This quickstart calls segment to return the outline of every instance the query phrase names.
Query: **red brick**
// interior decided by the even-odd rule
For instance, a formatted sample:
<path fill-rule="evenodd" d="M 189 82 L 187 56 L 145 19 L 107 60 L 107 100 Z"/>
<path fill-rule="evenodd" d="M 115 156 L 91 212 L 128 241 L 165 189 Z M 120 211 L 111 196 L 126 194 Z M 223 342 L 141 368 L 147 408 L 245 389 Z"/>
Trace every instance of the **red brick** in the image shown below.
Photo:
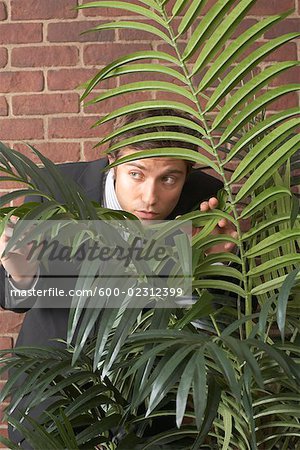
<path fill-rule="evenodd" d="M 145 81 L 149 80 L 150 81 L 163 81 L 170 82 L 175 84 L 178 83 L 178 80 L 174 78 L 164 74 L 156 72 L 146 72 L 138 71 L 140 72 L 135 72 L 131 74 L 126 75 L 122 75 L 120 78 L 122 84 Z M 181 70 L 177 72 L 181 73 Z"/>
<path fill-rule="evenodd" d="M 268 110 L 277 111 L 278 111 L 299 106 L 299 97 L 297 93 L 293 92 L 283 96 L 271 104 L 268 108 Z"/>
<path fill-rule="evenodd" d="M 0 133 L 0 140 L 38 139 L 40 139 L 44 137 L 43 123 L 42 119 L 16 119 L 6 118 L 1 120 Z"/>
<path fill-rule="evenodd" d="M 78 61 L 78 49 L 74 46 L 55 46 L 51 47 L 45 46 L 35 47 L 14 48 L 12 51 L 12 66 L 19 67 L 38 67 L 65 66 L 69 66 L 76 65 Z"/>
<path fill-rule="evenodd" d="M 0 48 L 0 68 L 2 68 L 6 66 L 8 61 L 8 57 L 7 50 L 6 48 Z"/>
<path fill-rule="evenodd" d="M 284 12 L 295 8 L 295 0 L 267 0 L 269 1 L 263 0 L 258 0 L 252 8 L 249 13 L 249 15 L 258 15 L 256 16 L 265 15 L 271 15 Z"/>
<path fill-rule="evenodd" d="M 282 61 L 293 60 L 297 59 L 297 47 L 295 42 L 289 42 L 284 44 L 271 53 L 262 60 L 266 62 L 275 61 Z M 242 55 L 237 58 L 238 63 L 239 62 L 250 55 L 254 51 L 261 47 L 265 42 L 257 42 L 246 50 Z"/>
<path fill-rule="evenodd" d="M 285 44 L 272 53 L 268 56 L 266 57 L 264 61 L 278 61 L 297 60 L 297 46 L 295 42 L 290 42 Z"/>
<path fill-rule="evenodd" d="M 118 33 L 119 35 L 119 40 L 121 41 L 125 40 L 130 41 L 147 41 L 160 40 L 162 39 L 158 36 L 154 34 L 150 33 L 146 31 L 133 29 L 119 29 Z M 167 30 L 162 26 L 158 25 L 160 24 L 155 24 L 155 27 L 159 29 L 164 32 L 165 32 L 166 35 L 169 35 Z M 175 27 L 179 22 L 179 18 L 178 20 L 174 19 L 172 22 L 172 26 Z M 151 25 L 153 25 L 153 22 L 149 21 L 143 20 L 144 23 Z"/>
<path fill-rule="evenodd" d="M 80 142 L 34 142 L 31 144 L 45 156 L 55 163 L 71 162 L 80 161 Z M 35 163 L 40 163 L 39 159 L 28 147 L 23 144 L 17 144 L 13 145 L 13 148 L 30 157 Z"/>
<path fill-rule="evenodd" d="M 7 427 L 4 428 L 3 429 L 1 424 L 0 435 L 6 438 L 8 438 L 8 432 Z M 0 449 L 3 449 L 8 450 L 6 446 L 7 445 L 5 445 L 0 442 Z M 2 426 L 4 427 L 4 425 Z"/>
<path fill-rule="evenodd" d="M 10 72 L 4 71 L 6 72 L 0 72 L 0 92 L 6 93 L 27 92 L 38 92 L 43 90 L 44 86 L 44 82 L 43 73 L 40 71 L 14 71 Z"/>
<path fill-rule="evenodd" d="M 126 11 L 126 10 L 114 8 L 92 7 L 94 8 L 90 8 L 84 9 L 82 11 L 85 16 L 96 16 L 100 18 L 104 18 L 106 19 L 112 17 L 120 17 L 124 18 L 124 16 L 134 16 L 134 13 Z M 130 0 L 130 3 L 135 4 L 139 4 L 139 2 L 134 0 Z M 90 3 L 90 0 L 83 0 L 81 4 Z M 137 16 L 140 17 L 142 16 Z"/>
<path fill-rule="evenodd" d="M 19 24 L 11 23 L 0 24 L 0 44 L 6 44 L 29 43 L 34 43 L 42 41 L 42 24 L 32 23 L 17 23 Z"/>
<path fill-rule="evenodd" d="M 99 141 L 95 140 L 97 141 L 86 141 L 84 144 L 84 160 L 87 161 L 92 161 L 100 158 L 105 155 L 104 153 L 107 148 L 108 148 L 108 144 L 105 144 L 100 147 L 93 148 L 95 147 L 95 146 Z"/>
<path fill-rule="evenodd" d="M 182 96 L 178 94 L 175 94 L 167 92 L 157 92 L 156 95 L 156 99 L 161 100 L 166 100 L 184 103 L 185 104 L 195 109 L 195 104 L 189 100 Z M 199 96 L 199 100 L 202 108 L 204 109 L 206 102 L 207 101 L 200 97 Z"/>
<path fill-rule="evenodd" d="M 4 402 L 0 404 L 0 425 L 4 425 L 4 422 L 3 418 L 4 414 L 4 410 L 8 405 L 8 404 L 6 401 L 4 404 Z"/>
<path fill-rule="evenodd" d="M 24 204 L 25 197 L 23 196 L 24 197 L 19 197 L 12 202 L 12 205 L 15 206 L 19 206 L 23 204 Z"/>
<path fill-rule="evenodd" d="M 172 48 L 167 44 L 160 44 L 157 46 L 157 50 L 160 51 L 167 53 L 172 56 L 175 57 L 177 56 L 175 50 Z M 181 41 L 178 46 L 180 54 L 182 54 L 186 46 L 186 43 L 182 43 Z M 198 56 L 198 55 L 197 51 L 193 56 L 189 58 L 189 63 L 191 63 L 195 62 Z M 166 62 L 162 62 L 165 64 L 172 66 L 173 64 Z M 176 68 L 178 67 L 177 65 Z"/>
<path fill-rule="evenodd" d="M 91 117 L 80 117 L 76 116 L 68 118 L 51 118 L 49 121 L 49 131 L 48 131 L 50 139 L 61 138 L 86 138 L 100 137 L 103 133 L 100 134 L 99 128 L 91 129 L 92 125 L 98 120 L 99 120 L 99 116 Z"/>
<path fill-rule="evenodd" d="M 279 86 L 285 84 L 295 83 L 299 83 L 300 77 L 300 67 L 295 67 L 288 70 L 282 74 L 275 78 L 270 82 L 270 86 Z"/>
<path fill-rule="evenodd" d="M 26 187 L 28 186 L 24 183 L 20 183 L 16 181 L 1 181 L 1 188 L 4 188 L 10 191 L 13 190 L 25 188 L 24 189 L 28 188 Z"/>
<path fill-rule="evenodd" d="M 0 347 L 1 351 L 3 349 L 8 349 L 12 348 L 13 342 L 11 337 L 0 337 Z"/>
<path fill-rule="evenodd" d="M 104 65 L 110 63 L 114 60 L 129 53 L 133 52 L 150 50 L 152 45 L 135 44 L 134 47 L 129 44 L 121 44 L 117 45 L 114 43 L 110 43 L 108 44 L 94 44 L 86 45 L 84 49 L 84 64 L 99 64 Z"/>
<path fill-rule="evenodd" d="M 152 96 L 148 90 L 143 92 L 137 92 L 129 94 L 129 93 L 106 100 L 102 102 L 87 106 L 84 109 L 86 113 L 100 114 L 104 114 L 109 113 L 115 109 L 137 102 L 151 100 Z"/>
<path fill-rule="evenodd" d="M 5 3 L 1 2 L 0 3 L 0 20 L 2 21 L 7 19 L 7 14 L 6 7 Z"/>
<path fill-rule="evenodd" d="M 23 321 L 24 316 L 23 314 L 19 314 L 8 311 L 1 311 L 0 318 L 0 325 L 1 333 L 18 333 L 21 325 Z"/>
<path fill-rule="evenodd" d="M 257 20 L 253 19 L 244 19 L 239 25 L 236 30 L 231 37 L 232 38 L 234 39 L 246 31 L 251 27 L 257 23 Z"/>
<path fill-rule="evenodd" d="M 82 21 L 82 22 L 49 23 L 48 28 L 48 42 L 92 42 L 96 41 L 103 42 L 110 41 L 115 42 L 115 34 L 114 30 L 104 30 L 96 32 L 92 32 L 86 33 L 81 35 L 82 32 L 101 24 L 99 21 L 95 22 Z"/>
<path fill-rule="evenodd" d="M 24 20 L 43 19 L 43 20 L 60 18 L 62 19 L 73 18 L 77 17 L 78 13 L 76 10 L 72 10 L 77 6 L 77 0 L 38 0 L 40 1 L 32 0 L 26 0 L 26 7 L 24 7 L 24 0 L 11 0 L 11 14 L 12 20 Z"/>
<path fill-rule="evenodd" d="M 4 97 L 0 97 L 0 116 L 7 116 L 8 114 L 8 105 L 6 99 Z"/>
<path fill-rule="evenodd" d="M 299 32 L 300 26 L 300 22 L 299 18 L 295 19 L 287 19 L 277 24 L 265 33 L 265 38 L 274 38 L 287 33 L 295 32 Z"/>
<path fill-rule="evenodd" d="M 14 96 L 12 99 L 12 107 L 14 115 L 40 115 L 58 113 L 66 113 L 79 112 L 79 95 L 74 93 L 70 93 L 68 94 L 40 94 L 26 95 Z"/>
<path fill-rule="evenodd" d="M 86 82 L 94 77 L 98 71 L 97 69 L 77 69 L 68 69 L 48 70 L 48 76 L 47 80 L 49 90 L 73 90 L 83 83 Z M 106 89 L 111 88 L 116 86 L 116 78 L 112 78 L 107 80 L 103 80 L 100 85 L 102 89 Z"/>

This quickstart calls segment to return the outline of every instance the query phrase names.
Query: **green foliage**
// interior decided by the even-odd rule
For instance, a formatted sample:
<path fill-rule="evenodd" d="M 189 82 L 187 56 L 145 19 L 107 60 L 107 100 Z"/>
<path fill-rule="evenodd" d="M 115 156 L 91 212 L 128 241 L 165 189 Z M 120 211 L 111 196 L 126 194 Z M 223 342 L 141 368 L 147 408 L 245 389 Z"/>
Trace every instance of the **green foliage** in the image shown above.
<path fill-rule="evenodd" d="M 290 33 L 275 38 L 257 48 L 251 48 L 270 28 L 285 18 L 288 13 L 265 18 L 234 38 L 237 28 L 256 0 L 219 0 L 201 17 L 206 1 L 177 0 L 171 9 L 169 0 L 140 0 L 140 4 L 100 0 L 84 4 L 80 8 L 119 8 L 139 17 L 130 21 L 118 21 L 97 26 L 91 32 L 123 28 L 143 30 L 162 39 L 169 48 L 165 52 L 141 51 L 126 55 L 110 63 L 85 85 L 84 101 L 109 78 L 119 78 L 119 86 L 89 99 L 88 104 L 97 104 L 120 95 L 142 91 L 177 93 L 182 100 L 153 100 L 129 104 L 101 118 L 95 127 L 133 111 L 173 108 L 190 113 L 192 120 L 164 115 L 134 122 L 105 136 L 98 146 L 130 129 L 143 129 L 139 141 L 166 138 L 160 133 L 147 133 L 157 124 L 186 126 L 201 133 L 202 139 L 176 134 L 176 140 L 190 140 L 206 150 L 206 155 L 182 148 L 160 148 L 120 158 L 114 165 L 139 158 L 163 156 L 182 158 L 212 168 L 223 179 L 225 199 L 220 209 L 207 214 L 195 211 L 180 218 L 204 227 L 202 233 L 193 238 L 193 286 L 196 303 L 189 309 L 157 310 L 99 309 L 93 314 L 75 308 L 70 317 L 67 350 L 49 349 L 17 349 L 10 358 L 2 351 L 3 371 L 8 368 L 14 369 L 14 374 L 0 396 L 3 401 L 15 388 L 8 415 L 26 394 L 34 392 L 29 409 L 46 398 L 57 398 L 40 424 L 31 422 L 35 431 L 27 435 L 36 449 L 47 441 L 56 448 L 86 448 L 101 444 L 108 449 L 164 449 L 173 448 L 239 450 L 296 450 L 300 432 L 299 411 L 299 265 L 300 259 L 299 202 L 290 187 L 299 185 L 299 176 L 293 177 L 293 170 L 299 169 L 299 137 L 295 134 L 299 123 L 299 109 L 294 108 L 266 116 L 266 108 L 281 97 L 298 89 L 300 85 L 269 86 L 273 78 L 298 64 L 293 61 L 277 63 L 259 72 L 258 66 L 267 56 L 286 43 L 298 37 L 300 33 Z M 4 223 L 12 213 L 24 219 L 72 218 L 93 219 L 129 217 L 124 213 L 111 212 L 91 203 L 75 185 L 64 182 L 53 164 L 35 150 L 47 169 L 42 174 L 28 158 L 1 145 L 0 156 L 1 169 L 6 175 L 1 179 L 18 181 L 29 185 L 26 194 L 44 196 L 45 202 L 5 208 L 0 211 Z M 204 256 L 205 250 L 229 237 L 211 235 L 210 231 L 222 216 L 230 220 L 236 225 L 238 255 L 224 254 Z M 166 416 L 174 419 L 170 427 L 160 434 L 155 433 L 155 425 Z M 85 331 L 100 318 L 95 338 L 89 341 Z M 108 152 L 134 144 L 137 137 L 122 140 Z M 22 190 L 3 196 L 1 206 L 26 192 Z M 52 195 L 57 185 L 64 196 L 64 204 L 56 202 Z M 113 442 L 110 431 L 114 426 L 121 431 L 118 446 Z M 124 83 L 122 77 L 140 74 L 140 81 Z M 21 389 L 15 387 L 22 372 L 29 375 Z M 155 73 L 155 81 L 143 81 L 144 73 Z M 145 430 L 154 421 L 151 437 L 146 437 Z M 189 32 L 188 42 L 183 49 L 180 40 Z M 22 425 L 9 418 L 16 427 L 27 434 Z M 243 231 L 245 218 L 252 224 L 247 231 Z M 241 185 L 237 193 L 233 187 L 238 181 Z M 80 316 L 82 323 L 73 334 Z M 218 266 L 214 262 L 224 262 L 230 265 Z M 238 162 L 232 171 L 232 161 Z M 74 349 L 70 344 L 75 337 Z"/>

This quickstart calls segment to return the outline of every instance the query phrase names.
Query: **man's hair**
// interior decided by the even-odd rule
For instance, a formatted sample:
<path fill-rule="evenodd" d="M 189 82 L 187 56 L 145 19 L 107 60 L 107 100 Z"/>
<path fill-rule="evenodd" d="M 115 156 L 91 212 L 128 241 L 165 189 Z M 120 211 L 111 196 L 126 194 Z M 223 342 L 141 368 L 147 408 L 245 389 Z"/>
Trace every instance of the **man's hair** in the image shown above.
<path fill-rule="evenodd" d="M 200 133 L 191 128 L 174 124 L 174 125 L 156 124 L 152 126 L 134 128 L 126 131 L 120 135 L 118 135 L 111 139 L 110 146 L 111 147 L 126 139 L 147 133 L 160 132 L 173 132 L 189 134 L 198 138 L 202 137 Z M 193 117 L 189 114 L 178 110 L 172 109 L 159 108 L 152 110 L 146 110 L 130 113 L 120 117 L 115 120 L 114 125 L 115 130 L 135 122 L 157 116 L 172 116 L 189 120 L 196 123 Z M 130 148 L 134 150 L 148 150 L 156 148 L 175 147 L 185 148 L 199 152 L 199 147 L 195 144 L 189 142 L 170 139 L 160 140 L 148 140 L 130 144 Z M 122 148 L 120 148 L 113 152 L 113 156 L 117 157 Z"/>

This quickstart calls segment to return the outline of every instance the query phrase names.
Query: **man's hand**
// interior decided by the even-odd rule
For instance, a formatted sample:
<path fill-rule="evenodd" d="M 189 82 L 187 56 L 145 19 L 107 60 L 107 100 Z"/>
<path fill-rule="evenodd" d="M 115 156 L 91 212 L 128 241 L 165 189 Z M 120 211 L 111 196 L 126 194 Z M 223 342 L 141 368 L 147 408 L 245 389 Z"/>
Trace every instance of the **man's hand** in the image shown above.
<path fill-rule="evenodd" d="M 226 219 L 222 218 L 218 223 L 216 227 L 211 234 L 216 235 L 222 234 L 227 235 L 237 239 L 237 234 L 236 230 L 234 226 L 231 222 Z M 221 243 L 214 246 L 206 250 L 206 254 L 216 253 L 231 252 L 235 248 L 235 244 L 231 242 L 224 242 L 226 243 Z M 200 205 L 200 211 L 205 212 L 212 210 L 218 207 L 218 202 L 217 198 L 213 197 L 206 201 L 202 202 Z M 197 234 L 201 231 L 201 228 L 193 227 L 193 236 Z"/>
<path fill-rule="evenodd" d="M 31 248 L 30 244 L 23 247 L 25 248 L 12 249 L 9 253 L 4 256 L 2 256 L 13 233 L 13 228 L 19 218 L 11 215 L 11 223 L 6 226 L 0 238 L 0 265 L 3 265 L 4 269 L 9 273 L 16 288 L 23 289 L 30 288 L 33 282 L 35 276 L 38 270 L 38 262 L 29 259 L 28 256 Z"/>

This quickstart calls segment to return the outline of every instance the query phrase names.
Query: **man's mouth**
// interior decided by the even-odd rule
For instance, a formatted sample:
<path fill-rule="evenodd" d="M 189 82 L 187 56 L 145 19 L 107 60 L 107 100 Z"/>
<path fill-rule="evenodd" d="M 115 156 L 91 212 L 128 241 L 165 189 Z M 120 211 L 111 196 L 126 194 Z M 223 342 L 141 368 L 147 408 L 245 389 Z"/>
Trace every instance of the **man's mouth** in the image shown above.
<path fill-rule="evenodd" d="M 151 220 L 155 219 L 158 215 L 158 213 L 151 211 L 142 210 L 138 210 L 137 212 L 136 210 L 136 214 L 139 218 L 147 220 Z"/>

